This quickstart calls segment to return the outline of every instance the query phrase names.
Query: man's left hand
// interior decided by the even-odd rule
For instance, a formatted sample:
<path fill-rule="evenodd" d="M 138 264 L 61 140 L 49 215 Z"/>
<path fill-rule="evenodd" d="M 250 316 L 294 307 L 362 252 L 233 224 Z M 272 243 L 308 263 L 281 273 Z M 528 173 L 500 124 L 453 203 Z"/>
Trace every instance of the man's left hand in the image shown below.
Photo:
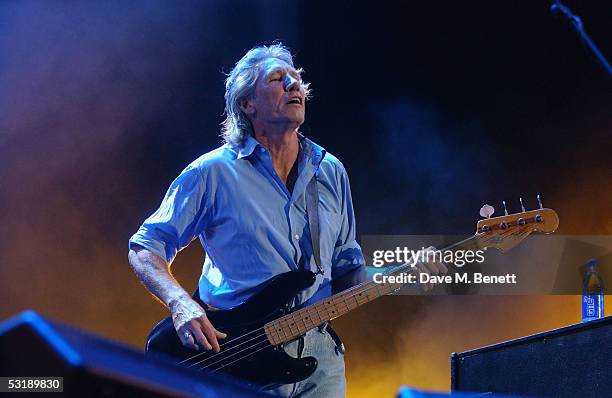
<path fill-rule="evenodd" d="M 416 258 L 417 260 L 414 265 L 414 269 L 416 270 L 417 274 L 424 273 L 430 275 L 444 275 L 448 273 L 448 267 L 442 262 L 437 262 L 434 254 L 432 253 L 436 251 L 436 247 L 431 246 L 427 248 L 419 251 Z M 435 284 L 431 282 L 421 284 L 422 291 L 428 291 L 432 289 Z M 429 256 L 426 253 L 431 252 Z M 419 277 L 420 280 L 420 274 Z"/>

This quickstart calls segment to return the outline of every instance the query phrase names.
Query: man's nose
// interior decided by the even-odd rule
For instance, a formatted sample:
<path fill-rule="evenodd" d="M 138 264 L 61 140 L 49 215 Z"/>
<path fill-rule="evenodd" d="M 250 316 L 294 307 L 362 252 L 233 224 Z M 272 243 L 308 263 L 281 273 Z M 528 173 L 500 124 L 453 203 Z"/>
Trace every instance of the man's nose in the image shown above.
<path fill-rule="evenodd" d="M 286 75 L 285 84 L 285 90 L 288 91 L 299 90 L 300 85 L 299 84 L 299 80 L 296 79 L 292 76 L 288 74 Z"/>

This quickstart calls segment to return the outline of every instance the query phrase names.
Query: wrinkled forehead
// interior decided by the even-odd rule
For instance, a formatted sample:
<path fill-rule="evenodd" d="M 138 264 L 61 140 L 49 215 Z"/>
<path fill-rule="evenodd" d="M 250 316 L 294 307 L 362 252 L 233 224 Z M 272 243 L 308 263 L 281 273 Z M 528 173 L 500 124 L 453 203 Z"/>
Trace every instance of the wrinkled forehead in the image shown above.
<path fill-rule="evenodd" d="M 260 77 L 263 77 L 277 70 L 285 70 L 289 73 L 293 74 L 294 76 L 299 77 L 300 75 L 299 71 L 294 67 L 290 64 L 283 60 L 276 58 L 267 58 L 259 64 L 260 72 Z"/>

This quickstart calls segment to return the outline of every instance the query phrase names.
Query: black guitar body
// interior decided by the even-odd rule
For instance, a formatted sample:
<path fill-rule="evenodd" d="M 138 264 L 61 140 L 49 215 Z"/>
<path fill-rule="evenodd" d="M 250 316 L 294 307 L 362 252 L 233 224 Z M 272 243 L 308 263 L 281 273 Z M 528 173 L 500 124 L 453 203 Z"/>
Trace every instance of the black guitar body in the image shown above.
<path fill-rule="evenodd" d="M 186 366 L 206 372 L 216 372 L 220 371 L 245 380 L 260 387 L 294 383 L 308 378 L 316 369 L 317 361 L 313 356 L 297 359 L 288 355 L 281 345 L 275 346 L 270 343 L 264 334 L 263 325 L 288 313 L 291 301 L 298 293 L 314 284 L 315 274 L 306 270 L 298 270 L 279 275 L 266 282 L 265 287 L 246 302 L 230 310 L 207 310 L 207 317 L 218 330 L 228 334 L 224 340 L 219 340 L 222 350 L 218 353 L 203 350 L 197 351 L 183 346 L 175 330 L 171 317 L 166 318 L 156 325 L 148 336 L 146 349 L 147 354 L 171 356 Z"/>

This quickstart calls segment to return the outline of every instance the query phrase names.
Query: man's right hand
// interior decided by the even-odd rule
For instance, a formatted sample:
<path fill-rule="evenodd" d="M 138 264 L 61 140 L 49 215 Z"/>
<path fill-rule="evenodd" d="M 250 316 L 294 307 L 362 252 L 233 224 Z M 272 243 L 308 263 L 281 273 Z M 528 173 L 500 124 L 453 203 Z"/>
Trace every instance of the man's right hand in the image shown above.
<path fill-rule="evenodd" d="M 173 301 L 169 306 L 172 314 L 172 318 L 175 329 L 183 345 L 189 348 L 197 350 L 201 348 L 208 350 L 212 349 L 216 352 L 220 352 L 220 347 L 218 339 L 224 339 L 227 335 L 215 329 L 208 319 L 204 310 L 199 304 L 189 297 L 185 297 L 181 299 Z"/>
<path fill-rule="evenodd" d="M 139 278 L 151 293 L 155 295 L 163 303 L 167 305 L 171 312 L 175 329 L 183 345 L 196 350 L 201 347 L 207 350 L 214 349 L 216 353 L 221 349 L 218 340 L 225 338 L 226 334 L 217 331 L 210 322 L 201 306 L 191 298 L 170 273 L 168 262 L 162 257 L 136 244 L 130 251 L 128 257 L 130 264 Z"/>

